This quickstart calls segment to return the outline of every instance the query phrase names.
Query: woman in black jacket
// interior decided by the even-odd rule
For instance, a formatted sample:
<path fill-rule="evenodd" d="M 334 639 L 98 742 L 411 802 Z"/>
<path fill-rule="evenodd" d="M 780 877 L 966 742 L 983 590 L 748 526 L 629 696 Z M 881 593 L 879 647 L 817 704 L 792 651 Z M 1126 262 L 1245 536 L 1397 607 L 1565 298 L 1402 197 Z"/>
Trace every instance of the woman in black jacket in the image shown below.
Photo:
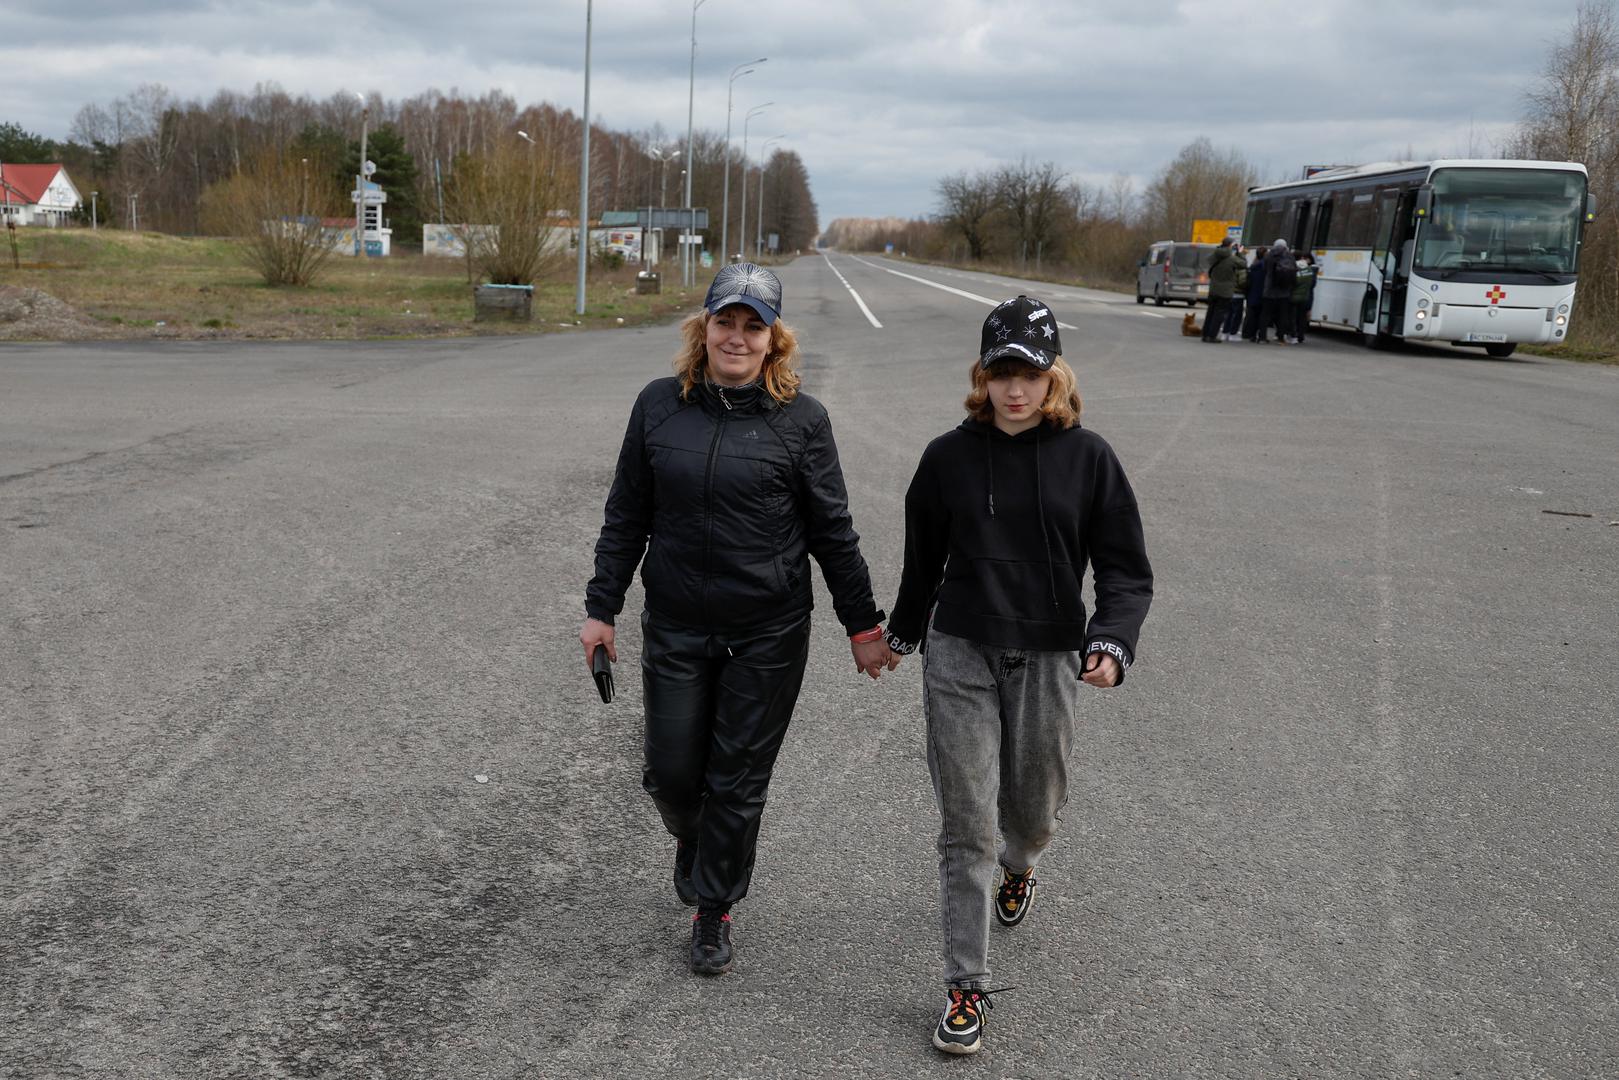
<path fill-rule="evenodd" d="M 895 657 L 925 647 L 924 696 L 929 764 L 942 820 L 938 843 L 944 939 L 946 1006 L 932 1037 L 935 1047 L 955 1054 L 975 1053 L 981 1046 L 981 1009 L 987 1002 L 989 912 L 1008 928 L 1023 922 L 1034 896 L 1034 867 L 1055 833 L 1057 813 L 1065 803 L 1079 686 L 1113 687 L 1130 665 L 1153 591 L 1136 499 L 1118 459 L 1105 440 L 1077 424 L 1081 405 L 1073 373 L 1061 357 L 1057 322 L 1048 305 L 1023 295 L 997 306 L 984 325 L 964 422 L 926 447 L 906 497 L 905 559 L 900 589 L 886 635 Z M 1093 573 L 1097 608 L 1087 622 L 1081 582 L 1088 563 Z"/>
<path fill-rule="evenodd" d="M 875 679 L 890 657 L 848 507 L 838 456 L 825 408 L 798 389 L 796 338 L 780 319 L 781 283 L 774 273 L 742 262 L 722 268 L 708 291 L 703 311 L 686 320 L 674 377 L 656 380 L 643 389 L 633 407 L 607 503 L 580 638 L 588 662 L 599 644 L 617 661 L 614 624 L 637 564 L 645 587 L 642 669 L 646 729 L 643 783 L 676 842 L 674 882 L 682 902 L 699 907 L 693 922 L 690 961 L 693 972 L 718 975 L 731 967 L 730 908 L 747 893 L 769 779 L 801 686 L 808 654 L 812 600 L 809 555 L 819 563 L 859 668 Z"/>

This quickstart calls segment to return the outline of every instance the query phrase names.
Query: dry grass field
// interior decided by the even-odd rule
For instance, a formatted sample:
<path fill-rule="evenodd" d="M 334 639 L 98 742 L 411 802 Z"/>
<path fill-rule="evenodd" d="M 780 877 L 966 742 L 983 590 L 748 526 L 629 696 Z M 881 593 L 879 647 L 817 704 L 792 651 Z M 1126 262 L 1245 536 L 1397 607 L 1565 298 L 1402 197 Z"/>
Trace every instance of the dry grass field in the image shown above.
<path fill-rule="evenodd" d="M 535 333 L 574 325 L 575 278 L 571 264 L 536 285 L 532 323 L 473 323 L 472 289 L 464 261 L 401 253 L 369 261 L 335 256 L 310 287 L 268 287 L 241 259 L 234 240 L 113 231 L 23 229 L 16 232 L 20 268 L 13 268 L 11 249 L 0 235 L 0 285 L 42 290 L 86 317 L 79 334 L 53 332 L 45 321 L 40 332 L 6 335 L 13 338 L 72 336 L 145 338 L 342 339 Z M 635 295 L 635 265 L 593 271 L 588 281 L 584 327 L 635 325 L 664 319 L 700 304 L 708 274 L 699 274 L 699 286 L 682 295 L 676 269 L 666 265 L 661 295 Z"/>

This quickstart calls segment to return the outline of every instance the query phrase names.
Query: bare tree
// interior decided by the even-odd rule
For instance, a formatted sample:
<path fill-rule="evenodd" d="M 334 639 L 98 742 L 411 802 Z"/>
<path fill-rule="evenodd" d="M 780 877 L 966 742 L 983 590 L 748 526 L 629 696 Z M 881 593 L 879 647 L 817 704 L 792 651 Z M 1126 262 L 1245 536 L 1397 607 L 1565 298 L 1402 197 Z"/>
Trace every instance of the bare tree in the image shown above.
<path fill-rule="evenodd" d="M 510 133 L 485 155 L 464 159 L 445 193 L 448 214 L 460 225 L 453 226 L 467 253 L 470 278 L 498 284 L 531 284 L 549 270 L 559 270 L 567 258 L 567 245 L 551 208 L 568 203 L 574 193 L 567 181 L 567 173 L 546 143 L 529 144 Z"/>
<path fill-rule="evenodd" d="M 994 193 L 999 209 L 1007 220 L 1021 262 L 1026 265 L 1031 256 L 1039 263 L 1053 239 L 1062 204 L 1063 170 L 1053 161 L 1031 166 L 1026 159 L 1013 166 L 1005 166 L 995 174 Z"/>
<path fill-rule="evenodd" d="M 963 172 L 940 180 L 936 188 L 940 201 L 936 217 L 941 226 L 965 241 L 970 259 L 978 261 L 984 257 L 988 239 L 990 218 L 997 205 L 994 176 L 983 171 L 973 174 Z"/>
<path fill-rule="evenodd" d="M 1148 227 L 1157 231 L 1159 239 L 1190 239 L 1193 222 L 1198 219 L 1234 220 L 1242 218 L 1248 189 L 1257 182 L 1257 171 L 1237 150 L 1217 151 L 1206 137 L 1199 137 L 1181 149 L 1175 158 L 1150 183 L 1143 196 L 1144 219 Z"/>
<path fill-rule="evenodd" d="M 306 168 L 302 161 L 286 155 L 265 154 L 251 161 L 241 174 L 216 183 L 204 194 L 202 219 L 213 231 L 243 239 L 242 256 L 270 285 L 308 286 L 315 280 L 335 250 L 332 239 L 325 231 L 323 218 L 337 215 L 340 195 L 327 167 L 319 161 Z"/>

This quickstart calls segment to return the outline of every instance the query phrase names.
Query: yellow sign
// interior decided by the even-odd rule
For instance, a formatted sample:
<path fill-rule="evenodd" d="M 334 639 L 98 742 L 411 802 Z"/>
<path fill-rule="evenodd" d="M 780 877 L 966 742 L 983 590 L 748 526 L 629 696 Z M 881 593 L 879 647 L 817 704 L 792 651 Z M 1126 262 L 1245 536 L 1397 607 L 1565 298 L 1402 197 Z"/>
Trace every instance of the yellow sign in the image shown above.
<path fill-rule="evenodd" d="M 1231 230 L 1236 229 L 1240 234 L 1241 221 L 1201 219 L 1193 221 L 1192 243 L 1217 244 L 1231 234 Z"/>

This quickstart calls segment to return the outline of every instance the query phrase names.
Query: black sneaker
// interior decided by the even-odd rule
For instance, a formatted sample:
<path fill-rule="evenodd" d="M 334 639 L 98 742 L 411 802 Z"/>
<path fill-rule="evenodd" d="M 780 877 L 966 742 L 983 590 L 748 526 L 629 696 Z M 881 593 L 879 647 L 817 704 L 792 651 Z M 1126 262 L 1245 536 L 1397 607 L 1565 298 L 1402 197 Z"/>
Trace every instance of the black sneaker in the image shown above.
<path fill-rule="evenodd" d="M 694 916 L 690 957 L 690 965 L 693 973 L 708 975 L 717 975 L 731 971 L 733 952 L 731 941 L 731 919 L 729 913 L 716 910 L 702 910 Z"/>
<path fill-rule="evenodd" d="M 950 987 L 947 992 L 946 1007 L 931 1039 L 935 1047 L 947 1053 L 965 1055 L 978 1052 L 982 1046 L 982 1009 L 994 1008 L 989 996 L 1014 988 L 990 991 L 972 987 Z"/>
<path fill-rule="evenodd" d="M 682 903 L 691 908 L 698 905 L 698 896 L 692 876 L 696 855 L 695 845 L 681 841 L 677 841 L 673 879 L 675 890 Z"/>
<path fill-rule="evenodd" d="M 1002 880 L 995 897 L 995 912 L 998 920 L 1003 926 L 1012 927 L 1018 925 L 1026 915 L 1032 903 L 1033 892 L 1037 883 L 1032 868 L 1018 875 L 1002 865 Z"/>

